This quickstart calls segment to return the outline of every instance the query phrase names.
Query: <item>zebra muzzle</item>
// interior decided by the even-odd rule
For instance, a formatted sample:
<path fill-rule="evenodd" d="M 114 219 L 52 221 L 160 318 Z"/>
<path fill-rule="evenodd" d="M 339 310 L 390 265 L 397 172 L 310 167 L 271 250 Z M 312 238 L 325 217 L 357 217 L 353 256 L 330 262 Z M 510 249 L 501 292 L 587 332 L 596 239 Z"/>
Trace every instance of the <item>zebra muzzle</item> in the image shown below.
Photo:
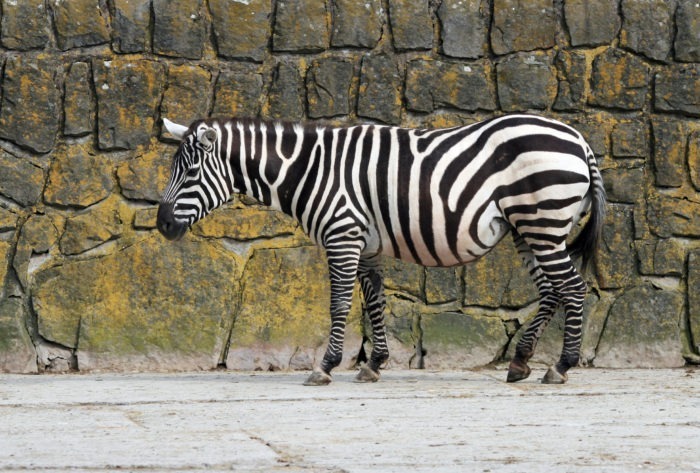
<path fill-rule="evenodd" d="M 161 234 L 167 239 L 173 241 L 181 239 L 188 229 L 188 224 L 175 218 L 174 213 L 174 206 L 171 202 L 170 204 L 161 203 L 158 209 L 156 226 Z"/>

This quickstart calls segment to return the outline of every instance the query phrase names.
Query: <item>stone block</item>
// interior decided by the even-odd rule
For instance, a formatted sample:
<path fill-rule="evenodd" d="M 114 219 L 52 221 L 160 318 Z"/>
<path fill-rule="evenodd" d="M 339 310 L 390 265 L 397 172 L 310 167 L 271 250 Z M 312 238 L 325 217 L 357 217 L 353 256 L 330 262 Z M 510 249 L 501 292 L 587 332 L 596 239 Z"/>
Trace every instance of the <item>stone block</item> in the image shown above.
<path fill-rule="evenodd" d="M 557 17 L 553 2 L 549 0 L 533 0 L 529 1 L 511 0 L 494 0 L 491 34 L 491 46 L 494 53 L 498 55 L 506 54 L 517 51 L 529 51 L 537 49 L 546 49 L 554 46 L 557 23 Z"/>
<path fill-rule="evenodd" d="M 59 248 L 64 255 L 72 255 L 79 254 L 96 247 L 110 240 L 115 239 L 122 235 L 123 227 L 117 199 L 113 198 L 91 208 L 87 211 L 66 219 L 64 231 L 59 242 Z"/>
<path fill-rule="evenodd" d="M 192 228 L 193 234 L 208 238 L 226 238 L 241 241 L 246 241 L 264 238 L 271 238 L 296 234 L 299 227 L 298 223 L 290 217 L 280 212 L 263 208 L 247 207 L 240 208 L 230 207 L 225 207 L 215 211 L 205 219 L 196 223 Z"/>
<path fill-rule="evenodd" d="M 687 290 L 688 300 L 689 327 L 693 342 L 695 351 L 700 353 L 700 250 L 694 250 L 689 253 L 688 260 L 688 292 Z"/>
<path fill-rule="evenodd" d="M 295 63 L 281 62 L 275 67 L 269 92 L 268 99 L 268 113 L 271 118 L 293 121 L 299 121 L 305 116 L 304 85 L 300 70 Z"/>
<path fill-rule="evenodd" d="M 26 158 L 20 158 L 0 149 L 0 181 L 0 195 L 18 204 L 23 207 L 30 207 L 37 204 L 40 200 L 44 185 L 45 177 L 44 169 L 36 165 Z"/>
<path fill-rule="evenodd" d="M 235 117 L 255 117 L 261 112 L 261 97 L 263 93 L 263 77 L 254 66 L 240 65 L 229 71 L 224 71 L 220 73 L 216 82 L 214 103 L 212 116 Z"/>
<path fill-rule="evenodd" d="M 597 46 L 611 43 L 616 37 L 621 23 L 618 11 L 619 0 L 566 0 L 564 7 L 564 14 L 571 41 L 571 46 Z"/>
<path fill-rule="evenodd" d="M 393 38 L 393 44 L 396 50 L 401 51 L 412 50 L 431 49 L 433 41 L 433 28 L 429 4 L 428 0 L 389 0 L 389 16 Z"/>
<path fill-rule="evenodd" d="M 20 298 L 14 298 L 0 299 L 0 372 L 21 373 L 34 373 L 38 371 L 36 351 L 27 331 L 25 323 L 26 313 Z"/>
<path fill-rule="evenodd" d="M 3 236 L 3 239 L 0 239 L 0 298 L 4 297 L 5 278 L 9 269 L 12 256 L 13 245 L 11 241 L 6 241 L 7 236 Z M 14 213 L 14 222 L 11 228 L 7 228 L 6 230 L 1 230 L 10 222 L 2 220 L 9 219 L 9 216 L 3 213 L 0 213 L 0 231 L 13 231 L 12 235 L 14 238 L 14 226 L 16 225 L 17 217 Z M 0 366 L 0 372 L 2 369 Z"/>
<path fill-rule="evenodd" d="M 662 187 L 681 187 L 685 179 L 685 172 L 684 167 L 687 130 L 684 122 L 675 120 L 665 120 L 653 119 L 652 126 L 654 148 L 653 155 L 655 182 L 656 185 Z"/>
<path fill-rule="evenodd" d="M 675 16 L 676 32 L 674 44 L 675 58 L 678 61 L 693 62 L 700 62 L 700 3 L 691 1 L 679 1 Z"/>
<path fill-rule="evenodd" d="M 197 119 L 206 117 L 210 109 L 213 94 L 212 75 L 210 71 L 196 65 L 184 64 L 182 65 L 170 65 L 168 69 L 168 78 L 167 83 L 160 106 L 160 116 L 167 118 L 176 123 L 188 125 Z M 170 136 L 163 126 L 162 136 Z"/>
<path fill-rule="evenodd" d="M 677 65 L 666 68 L 657 73 L 655 79 L 655 97 L 654 106 L 656 110 L 679 113 L 694 117 L 700 117 L 700 65 L 697 64 L 693 65 Z"/>
<path fill-rule="evenodd" d="M 186 239 L 175 244 L 166 241 L 157 234 L 107 256 L 71 262 L 39 272 L 32 287 L 33 303 L 42 337 L 68 347 L 77 348 L 80 370 L 172 370 L 213 369 L 218 365 L 228 338 L 239 295 L 238 286 L 231 280 L 238 272 L 238 262 L 232 254 L 221 250 L 214 244 Z M 203 285 L 207 287 L 206 294 L 200 290 Z"/>
<path fill-rule="evenodd" d="M 421 325 L 423 337 L 422 345 L 425 352 L 425 369 L 464 369 L 482 367 L 497 360 L 503 352 L 508 342 L 506 332 L 503 321 L 499 317 L 450 312 L 432 314 L 422 314 L 421 319 Z"/>
<path fill-rule="evenodd" d="M 644 191 L 645 175 L 644 168 L 621 168 L 607 169 L 602 171 L 603 180 L 609 202 L 624 203 L 633 204 L 644 197 Z"/>
<path fill-rule="evenodd" d="M 604 165 L 605 156 L 610 156 L 610 150 L 609 141 L 612 125 L 611 117 L 606 113 L 597 113 L 589 112 L 585 114 L 570 115 L 562 117 L 566 123 L 579 131 L 584 137 L 598 159 L 598 163 Z"/>
<path fill-rule="evenodd" d="M 382 35 L 383 13 L 381 0 L 371 0 L 360 2 L 353 0 L 331 0 L 332 22 L 331 46 L 335 47 L 347 47 L 374 48 L 378 43 Z"/>
<path fill-rule="evenodd" d="M 557 72 L 558 84 L 556 99 L 552 107 L 555 110 L 578 111 L 584 108 L 586 96 L 587 66 L 586 56 L 582 53 L 575 51 L 565 51 L 563 50 L 558 52 L 554 59 L 554 63 Z"/>
<path fill-rule="evenodd" d="M 639 58 L 623 51 L 615 49 L 609 49 L 594 58 L 589 104 L 604 107 L 631 110 L 641 109 L 644 105 L 649 85 L 649 67 Z"/>
<path fill-rule="evenodd" d="M 0 40 L 5 48 L 19 50 L 40 49 L 47 46 L 50 36 L 50 23 L 46 10 L 46 4 L 44 0 L 2 0 L 2 15 Z"/>
<path fill-rule="evenodd" d="M 442 304 L 457 301 L 461 303 L 462 287 L 461 269 L 457 268 L 425 268 L 425 299 L 427 304 Z"/>
<path fill-rule="evenodd" d="M 447 107 L 470 111 L 483 110 L 493 110 L 497 109 L 494 86 L 489 79 L 490 73 L 490 66 L 487 62 L 458 63 L 418 59 L 409 62 L 407 66 L 406 79 L 406 94 L 407 108 L 422 112 L 431 112 L 441 107 Z"/>
<path fill-rule="evenodd" d="M 647 217 L 649 226 L 652 233 L 657 236 L 662 238 L 679 237 L 686 237 L 697 238 L 700 234 L 700 203 L 690 200 L 662 195 L 651 195 L 647 197 Z"/>
<path fill-rule="evenodd" d="M 241 2 L 232 2 L 228 0 L 209 0 L 209 4 L 218 55 L 227 58 L 241 59 L 262 62 L 265 54 L 271 33 L 270 18 L 272 14 L 272 2 L 260 0 Z"/>
<path fill-rule="evenodd" d="M 501 107 L 504 111 L 519 111 L 531 109 L 546 109 L 553 104 L 557 91 L 557 80 L 551 57 L 543 53 L 518 53 L 505 59 L 496 66 L 498 94 Z"/>
<path fill-rule="evenodd" d="M 150 142 L 156 108 L 160 102 L 165 74 L 165 68 L 161 63 L 142 59 L 131 61 L 121 58 L 108 61 L 94 59 L 93 64 L 94 80 L 98 104 L 98 145 L 101 150 L 132 149 Z"/>
<path fill-rule="evenodd" d="M 664 60 L 668 59 L 672 48 L 674 29 L 673 15 L 676 7 L 676 0 L 621 0 L 622 26 L 620 33 L 620 46 L 655 60 Z"/>
<path fill-rule="evenodd" d="M 314 246 L 303 246 L 294 248 L 256 250 L 248 261 L 242 276 L 242 288 L 240 308 L 236 317 L 226 364 L 229 369 L 310 369 L 320 363 L 328 338 L 330 322 L 329 312 L 330 302 L 330 292 L 327 267 L 322 250 Z M 355 303 L 347 323 L 343 368 L 351 367 L 361 339 L 361 311 L 359 303 Z"/>
<path fill-rule="evenodd" d="M 690 172 L 690 177 L 694 188 L 698 191 L 700 191 L 700 130 L 691 133 L 688 138 L 688 150 L 687 154 L 688 158 L 688 168 Z"/>
<path fill-rule="evenodd" d="M 15 231 L 18 218 L 18 215 L 14 212 L 10 210 L 0 207 L 0 234 L 5 234 L 3 240 L 7 237 L 7 232 L 13 232 Z"/>
<path fill-rule="evenodd" d="M 329 29 L 327 19 L 326 0 L 308 0 L 304 2 L 299 2 L 295 0 L 278 0 L 276 4 L 276 12 L 273 33 L 272 47 L 274 51 L 283 52 L 320 52 L 328 47 L 330 40 Z"/>
<path fill-rule="evenodd" d="M 327 118 L 349 114 L 351 110 L 350 97 L 350 91 L 354 74 L 354 65 L 350 62 L 343 59 L 328 58 L 315 60 L 307 72 L 306 81 L 308 114 L 309 118 Z"/>
<path fill-rule="evenodd" d="M 609 204 L 603 228 L 602 241 L 596 257 L 596 264 L 599 286 L 604 289 L 610 289 L 628 287 L 637 279 L 637 263 L 635 250 L 633 244 L 634 240 L 633 209 L 626 205 L 618 204 Z"/>
<path fill-rule="evenodd" d="M 157 54 L 174 57 L 180 57 L 190 59 L 199 59 L 203 56 L 206 27 L 202 12 L 202 0 L 152 0 L 154 20 L 153 33 L 153 51 Z"/>
<path fill-rule="evenodd" d="M 48 215 L 34 214 L 29 217 L 23 224 L 21 228 L 12 264 L 19 281 L 23 288 L 27 288 L 33 272 L 36 268 L 30 268 L 30 264 L 33 257 L 39 255 L 46 256 L 56 246 L 63 227 L 63 222 Z"/>
<path fill-rule="evenodd" d="M 97 155 L 90 144 L 74 144 L 60 146 L 54 153 L 49 170 L 46 188 L 44 192 L 44 200 L 47 204 L 83 208 L 90 206 L 108 197 L 113 188 L 111 163 L 103 156 Z"/>
<path fill-rule="evenodd" d="M 52 149 L 59 126 L 60 93 L 54 80 L 54 75 L 58 66 L 50 59 L 36 58 L 20 56 L 11 56 L 6 61 L 2 83 L 2 104 L 0 108 L 0 137 L 7 139 L 22 147 L 38 153 L 47 153 Z"/>
<path fill-rule="evenodd" d="M 423 267 L 417 264 L 407 262 L 393 258 L 384 258 L 382 262 L 384 281 L 386 289 L 410 294 L 417 298 L 422 298 L 423 289 L 425 276 Z"/>
<path fill-rule="evenodd" d="M 681 354 L 682 348 L 679 329 L 684 303 L 684 297 L 680 292 L 656 289 L 651 284 L 626 289 L 624 293 L 614 301 L 610 309 L 605 327 L 602 333 L 594 361 L 595 367 L 616 368 L 670 368 L 683 366 L 685 362 Z"/>
<path fill-rule="evenodd" d="M 616 158 L 646 158 L 649 154 L 649 127 L 645 121 L 637 120 L 631 121 L 623 121 L 614 125 L 611 136 L 612 146 L 612 155 Z"/>
<path fill-rule="evenodd" d="M 135 53 L 149 51 L 151 42 L 150 33 L 151 0 L 113 0 L 114 13 L 112 19 L 113 40 L 112 44 L 115 51 L 121 53 Z"/>
<path fill-rule="evenodd" d="M 70 136 L 80 136 L 93 132 L 95 120 L 95 98 L 92 89 L 90 64 L 85 62 L 76 62 L 71 65 L 70 69 L 65 81 L 64 116 L 64 121 L 63 134 Z"/>
<path fill-rule="evenodd" d="M 57 43 L 60 49 L 65 50 L 107 43 L 110 39 L 107 23 L 108 12 L 102 8 L 99 0 L 72 0 L 70 1 L 56 1 L 51 4 L 53 12 Z"/>
<path fill-rule="evenodd" d="M 387 297 L 387 307 L 385 311 L 385 318 L 387 338 L 390 354 L 390 358 L 387 364 L 388 367 L 398 367 L 402 369 L 417 368 L 421 369 L 425 367 L 422 344 L 422 330 L 420 322 L 423 313 L 431 313 L 429 309 L 421 303 L 408 300 L 401 296 L 395 296 L 390 293 Z M 365 318 L 365 330 L 366 336 L 370 336 L 372 332 Z"/>
<path fill-rule="evenodd" d="M 440 5 L 437 12 L 441 25 L 441 49 L 443 54 L 450 57 L 476 59 L 486 55 L 488 47 L 489 6 L 487 0 L 444 0 Z"/>
<path fill-rule="evenodd" d="M 156 228 L 157 208 L 141 208 L 136 210 L 133 221 L 133 228 L 137 230 L 152 230 Z"/>
<path fill-rule="evenodd" d="M 671 238 L 666 239 L 650 239 L 636 242 L 639 261 L 639 274 L 665 276 L 680 277 L 685 273 L 684 269 L 687 251 L 687 247 L 677 239 Z"/>
<path fill-rule="evenodd" d="M 116 170 L 116 175 L 122 195 L 129 200 L 143 201 L 155 203 L 160 201 L 161 193 L 165 190 L 170 174 L 172 158 L 176 150 L 173 146 L 160 146 L 148 148 L 148 152 L 119 164 Z"/>
<path fill-rule="evenodd" d="M 395 58 L 384 53 L 364 56 L 362 62 L 357 113 L 360 117 L 378 120 L 385 123 L 398 124 L 401 118 L 402 96 L 402 86 L 404 81 L 398 64 Z"/>
<path fill-rule="evenodd" d="M 538 299 L 538 293 L 535 285 L 510 239 L 506 239 L 487 255 L 474 262 L 464 266 L 463 279 L 464 293 L 463 306 L 468 307 L 474 306 L 495 308 L 499 307 L 520 308 Z"/>

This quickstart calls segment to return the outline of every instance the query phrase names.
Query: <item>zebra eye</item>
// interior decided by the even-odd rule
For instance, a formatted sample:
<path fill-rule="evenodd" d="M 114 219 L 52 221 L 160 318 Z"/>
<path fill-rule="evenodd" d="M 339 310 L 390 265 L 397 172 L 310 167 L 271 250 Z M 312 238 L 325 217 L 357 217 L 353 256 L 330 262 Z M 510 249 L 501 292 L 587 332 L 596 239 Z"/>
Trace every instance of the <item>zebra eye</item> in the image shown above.
<path fill-rule="evenodd" d="M 198 173 L 199 173 L 199 169 L 198 167 L 194 167 L 187 170 L 186 175 L 187 177 L 192 178 L 197 177 Z"/>

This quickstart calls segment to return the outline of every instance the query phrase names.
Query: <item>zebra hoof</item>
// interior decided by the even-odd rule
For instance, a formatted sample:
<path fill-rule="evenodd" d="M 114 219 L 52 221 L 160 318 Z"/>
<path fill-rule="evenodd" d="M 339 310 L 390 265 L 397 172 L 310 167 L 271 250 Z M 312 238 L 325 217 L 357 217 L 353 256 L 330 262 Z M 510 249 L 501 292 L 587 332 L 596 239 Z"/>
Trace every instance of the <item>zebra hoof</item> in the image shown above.
<path fill-rule="evenodd" d="M 303 384 L 305 386 L 320 386 L 327 385 L 331 383 L 332 379 L 330 375 L 324 372 L 320 371 L 313 371 L 311 375 L 307 378 Z"/>
<path fill-rule="evenodd" d="M 561 374 L 559 373 L 554 366 L 551 366 L 545 375 L 542 380 L 542 384 L 565 384 L 568 379 L 567 373 Z"/>
<path fill-rule="evenodd" d="M 360 368 L 359 372 L 356 376 L 354 381 L 358 383 L 363 383 L 376 382 L 380 379 L 380 374 L 372 369 L 367 365 L 363 364 Z"/>
<path fill-rule="evenodd" d="M 523 363 L 519 363 L 514 360 L 510 364 L 508 372 L 506 381 L 509 383 L 520 381 L 529 377 L 531 370 L 527 364 Z"/>

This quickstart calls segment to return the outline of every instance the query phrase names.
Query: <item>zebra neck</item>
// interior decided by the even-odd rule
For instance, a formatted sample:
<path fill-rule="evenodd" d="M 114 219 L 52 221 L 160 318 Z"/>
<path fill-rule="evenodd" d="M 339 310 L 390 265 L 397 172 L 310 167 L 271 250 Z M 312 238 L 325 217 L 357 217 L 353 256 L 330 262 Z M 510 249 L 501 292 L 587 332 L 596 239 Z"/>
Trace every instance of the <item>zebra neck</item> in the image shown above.
<path fill-rule="evenodd" d="M 295 207 L 300 195 L 301 185 L 309 171 L 309 163 L 313 163 L 312 155 L 323 145 L 324 130 L 297 124 L 251 120 L 237 120 L 228 122 L 224 125 L 229 141 L 225 148 L 232 173 L 232 187 L 263 204 L 297 218 Z"/>

